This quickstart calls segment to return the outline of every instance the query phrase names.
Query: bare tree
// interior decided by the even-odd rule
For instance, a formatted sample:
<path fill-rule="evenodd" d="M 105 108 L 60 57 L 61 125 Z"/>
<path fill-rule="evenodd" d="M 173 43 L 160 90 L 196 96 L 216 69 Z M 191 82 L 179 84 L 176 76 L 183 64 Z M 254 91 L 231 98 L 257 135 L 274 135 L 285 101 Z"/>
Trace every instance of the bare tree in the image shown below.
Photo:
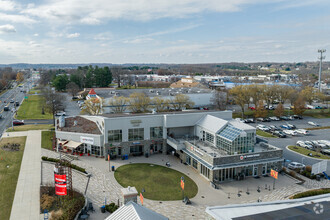
<path fill-rule="evenodd" d="M 66 87 L 67 91 L 68 92 L 73 96 L 75 96 L 80 90 L 79 86 L 75 83 L 73 82 L 69 82 L 71 83 L 68 83 Z"/>
<path fill-rule="evenodd" d="M 180 94 L 176 95 L 172 102 L 172 106 L 174 110 L 182 110 L 184 108 L 189 108 L 193 106 L 194 104 L 195 103 L 191 101 L 189 97 L 190 96 L 188 96 L 184 94 Z"/>
<path fill-rule="evenodd" d="M 82 113 L 86 113 L 92 115 L 97 115 L 101 113 L 103 108 L 104 102 L 102 98 L 90 98 L 84 102 L 83 107 Z"/>
<path fill-rule="evenodd" d="M 125 70 L 118 66 L 114 66 L 116 67 L 112 67 L 111 70 L 112 76 L 113 78 L 117 83 L 119 89 L 121 86 L 121 82 L 122 78 L 126 71 L 127 70 Z"/>
<path fill-rule="evenodd" d="M 42 95 L 45 99 L 45 104 L 42 108 L 42 113 L 44 110 L 44 109 L 51 114 L 52 114 L 53 118 L 53 123 L 55 126 L 55 114 L 63 110 L 64 108 L 64 102 L 65 98 L 63 94 L 57 93 L 50 88 L 48 87 L 44 87 L 42 90 Z"/>
<path fill-rule="evenodd" d="M 215 108 L 215 109 L 220 110 L 226 110 L 227 98 L 227 93 L 224 91 L 218 89 L 213 93 L 213 97 L 212 95 L 210 102 L 211 100 L 211 102 Z"/>
<path fill-rule="evenodd" d="M 113 97 L 109 102 L 110 108 L 114 113 L 120 113 L 124 112 L 127 108 L 127 105 L 129 102 L 128 98 L 121 96 L 118 97 L 117 96 Z"/>
<path fill-rule="evenodd" d="M 279 103 L 274 111 L 275 116 L 279 117 L 283 116 L 284 112 L 284 107 L 282 103 Z"/>
<path fill-rule="evenodd" d="M 154 97 L 151 101 L 151 102 L 153 105 L 154 109 L 158 112 L 162 112 L 167 111 L 167 110 L 169 106 L 169 100 L 167 99 L 165 99 L 161 97 Z"/>
<path fill-rule="evenodd" d="M 129 99 L 130 104 L 129 109 L 130 107 L 131 111 L 136 113 L 147 112 L 151 102 L 150 98 L 143 93 L 132 93 L 129 97 L 130 101 Z"/>

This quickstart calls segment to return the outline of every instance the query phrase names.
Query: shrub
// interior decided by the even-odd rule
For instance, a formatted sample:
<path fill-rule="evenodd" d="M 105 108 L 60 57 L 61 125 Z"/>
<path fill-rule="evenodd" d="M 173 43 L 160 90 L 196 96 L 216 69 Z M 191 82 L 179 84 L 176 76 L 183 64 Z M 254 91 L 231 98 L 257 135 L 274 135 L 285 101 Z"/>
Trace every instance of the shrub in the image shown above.
<path fill-rule="evenodd" d="M 45 194 L 44 193 L 41 197 L 40 202 L 41 211 L 46 210 L 44 209 L 50 210 L 50 209 L 52 206 L 55 199 L 55 198 L 49 195 Z"/>
<path fill-rule="evenodd" d="M 62 209 L 58 209 L 60 210 L 54 211 L 51 212 L 51 216 L 50 220 L 59 220 L 63 218 L 61 218 L 63 214 L 63 213 Z"/>
<path fill-rule="evenodd" d="M 71 168 L 87 174 L 86 170 L 85 169 L 74 164 L 71 164 L 70 166 Z M 55 163 L 59 162 L 59 159 L 51 158 L 45 157 L 47 156 L 42 156 L 42 160 L 46 161 L 55 162 Z M 64 165 L 66 164 L 61 164 Z"/>
<path fill-rule="evenodd" d="M 312 169 L 312 167 L 310 166 L 306 166 L 306 171 L 310 173 L 311 173 Z"/>
<path fill-rule="evenodd" d="M 326 189 L 322 188 L 324 189 L 319 189 L 307 191 L 305 192 L 299 193 L 289 198 L 291 199 L 295 199 L 307 197 L 319 195 L 330 193 L 330 188 L 324 188 Z"/>
<path fill-rule="evenodd" d="M 109 211 L 107 212 L 112 213 L 116 211 L 119 207 L 114 203 L 110 203 L 110 204 L 105 206 L 106 211 Z"/>
<path fill-rule="evenodd" d="M 296 172 L 294 171 L 290 171 L 289 174 L 291 176 L 295 178 L 296 178 Z"/>

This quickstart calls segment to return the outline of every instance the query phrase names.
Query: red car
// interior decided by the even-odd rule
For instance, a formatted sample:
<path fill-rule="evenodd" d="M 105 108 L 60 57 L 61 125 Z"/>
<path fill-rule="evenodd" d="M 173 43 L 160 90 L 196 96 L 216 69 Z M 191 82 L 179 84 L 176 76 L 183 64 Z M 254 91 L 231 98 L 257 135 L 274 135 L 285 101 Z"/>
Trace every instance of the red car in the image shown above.
<path fill-rule="evenodd" d="M 21 120 L 14 120 L 13 123 L 14 126 L 20 125 L 24 125 L 24 120 L 20 121 Z"/>
<path fill-rule="evenodd" d="M 249 109 L 254 110 L 255 110 L 255 107 L 249 107 Z"/>

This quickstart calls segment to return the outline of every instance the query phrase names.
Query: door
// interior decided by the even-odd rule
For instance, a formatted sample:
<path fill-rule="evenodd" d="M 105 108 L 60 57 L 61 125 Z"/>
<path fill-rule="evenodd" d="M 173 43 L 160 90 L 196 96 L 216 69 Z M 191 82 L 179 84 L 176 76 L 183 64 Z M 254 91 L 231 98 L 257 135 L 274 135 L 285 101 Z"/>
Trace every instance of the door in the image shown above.
<path fill-rule="evenodd" d="M 253 176 L 257 176 L 258 174 L 258 168 L 259 167 L 255 166 L 254 165 Z"/>

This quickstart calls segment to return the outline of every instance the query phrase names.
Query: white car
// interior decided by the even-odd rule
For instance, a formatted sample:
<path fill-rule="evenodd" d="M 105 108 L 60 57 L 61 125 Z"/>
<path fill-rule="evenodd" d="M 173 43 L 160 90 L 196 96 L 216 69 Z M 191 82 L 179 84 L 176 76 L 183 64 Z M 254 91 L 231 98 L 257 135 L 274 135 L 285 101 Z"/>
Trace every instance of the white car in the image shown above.
<path fill-rule="evenodd" d="M 65 116 L 67 114 L 63 111 L 59 112 L 58 112 L 54 115 L 57 116 Z"/>
<path fill-rule="evenodd" d="M 296 131 L 292 130 L 283 130 L 284 133 L 288 135 L 296 136 L 298 133 Z"/>
<path fill-rule="evenodd" d="M 309 131 L 304 129 L 299 129 L 295 130 L 295 131 L 300 134 L 307 135 L 309 134 Z"/>
<path fill-rule="evenodd" d="M 327 145 L 325 146 L 330 147 L 330 141 L 326 140 L 319 140 L 318 143 L 320 144 Z"/>
<path fill-rule="evenodd" d="M 304 169 L 305 167 L 305 165 L 301 163 L 295 162 L 290 162 L 292 163 L 288 164 L 288 168 L 291 169 Z"/>
<path fill-rule="evenodd" d="M 260 124 L 256 126 L 256 128 L 262 131 L 270 131 L 270 128 L 264 125 Z"/>
<path fill-rule="evenodd" d="M 274 116 L 272 117 L 270 117 L 268 118 L 274 121 L 279 121 L 280 119 L 278 117 Z"/>
<path fill-rule="evenodd" d="M 235 120 L 243 123 L 245 122 L 243 119 L 239 118 L 235 118 Z"/>
<path fill-rule="evenodd" d="M 314 122 L 310 121 L 309 120 L 308 124 L 314 126 L 319 127 L 317 126 L 321 126 L 320 125 Z"/>
<path fill-rule="evenodd" d="M 306 144 L 302 141 L 297 141 L 296 144 L 298 146 L 303 147 L 304 144 Z"/>

